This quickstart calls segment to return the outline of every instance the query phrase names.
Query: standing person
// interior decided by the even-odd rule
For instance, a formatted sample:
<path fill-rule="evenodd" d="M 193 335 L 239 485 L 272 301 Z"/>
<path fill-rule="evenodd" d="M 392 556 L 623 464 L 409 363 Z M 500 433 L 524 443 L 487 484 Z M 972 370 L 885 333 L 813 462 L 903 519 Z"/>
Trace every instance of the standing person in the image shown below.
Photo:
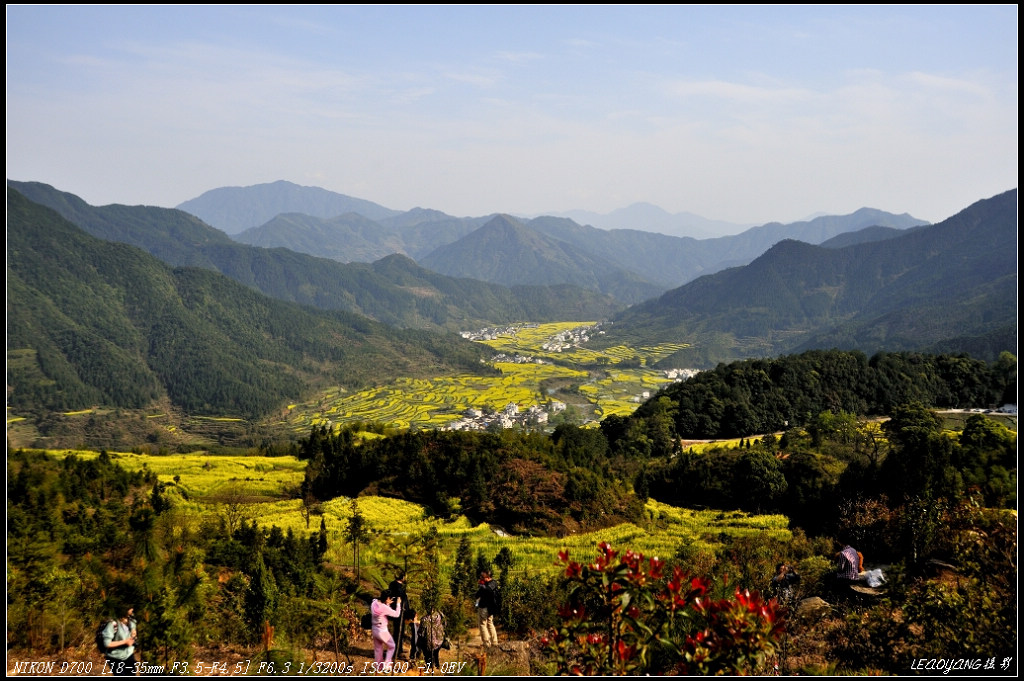
<path fill-rule="evenodd" d="M 488 647 L 497 645 L 498 639 L 493 617 L 498 613 L 497 583 L 492 579 L 490 572 L 485 571 L 480 573 L 479 587 L 476 593 L 476 602 L 480 633 L 484 646 Z"/>
<path fill-rule="evenodd" d="M 445 643 L 445 631 L 446 617 L 440 612 L 435 610 L 422 621 L 420 634 L 421 638 L 420 648 L 424 651 L 426 662 L 432 666 L 432 670 L 436 670 L 440 667 L 439 652 Z"/>
<path fill-rule="evenodd" d="M 402 570 L 389 585 L 388 590 L 392 596 L 396 599 L 401 614 L 397 618 L 392 616 L 391 621 L 394 625 L 393 631 L 395 639 L 397 639 L 396 659 L 402 659 L 405 623 L 408 606 L 408 597 L 406 589 L 406 573 Z"/>
<path fill-rule="evenodd" d="M 102 637 L 105 661 L 110 664 L 114 675 L 134 675 L 136 662 L 134 654 L 137 631 L 133 607 L 127 607 L 122 610 L 119 617 L 108 622 L 103 630 Z"/>
<path fill-rule="evenodd" d="M 422 651 L 422 630 L 419 613 L 410 608 L 404 614 L 409 624 L 409 660 L 414 662 Z"/>
<path fill-rule="evenodd" d="M 391 662 L 395 651 L 395 643 L 388 629 L 388 617 L 399 617 L 402 605 L 398 604 L 397 609 L 391 607 L 395 600 L 388 590 L 384 590 L 378 599 L 373 600 L 370 607 L 372 622 L 372 634 L 374 649 L 374 656 L 375 662 Z"/>

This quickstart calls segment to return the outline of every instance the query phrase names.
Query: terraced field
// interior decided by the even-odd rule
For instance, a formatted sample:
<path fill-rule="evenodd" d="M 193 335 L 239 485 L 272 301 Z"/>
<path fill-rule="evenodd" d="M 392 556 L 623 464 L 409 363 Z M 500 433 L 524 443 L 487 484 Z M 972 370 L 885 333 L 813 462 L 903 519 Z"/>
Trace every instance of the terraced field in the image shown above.
<path fill-rule="evenodd" d="M 456 547 L 463 536 L 469 536 L 473 548 L 490 556 L 507 547 L 514 559 L 514 569 L 530 575 L 548 575 L 556 573 L 555 559 L 559 550 L 568 549 L 574 556 L 591 556 L 597 543 L 604 540 L 617 547 L 626 547 L 654 556 L 670 557 L 684 544 L 697 551 L 713 554 L 719 549 L 718 537 L 764 535 L 784 540 L 790 539 L 787 517 L 778 515 L 755 516 L 740 512 L 700 511 L 676 508 L 650 499 L 646 506 L 646 522 L 641 526 L 630 523 L 597 531 L 558 538 L 510 536 L 485 524 L 474 526 L 463 516 L 448 522 L 429 517 L 422 506 L 401 500 L 370 496 L 358 498 L 358 508 L 376 536 L 410 537 L 437 527 L 446 556 L 442 564 L 452 566 Z M 217 517 L 229 512 L 267 527 L 275 525 L 301 536 L 307 533 L 300 500 L 289 495 L 302 481 L 305 463 L 292 457 L 240 457 L 193 454 L 160 456 L 111 452 L 112 459 L 128 470 L 148 469 L 156 473 L 162 482 L 175 482 L 184 495 L 171 488 L 166 494 L 176 495 L 175 507 L 191 518 Z M 311 521 L 311 529 L 318 529 L 322 517 L 329 532 L 329 561 L 340 565 L 350 561 L 350 546 L 346 546 L 342 535 L 351 515 L 351 499 L 339 498 L 321 504 Z M 385 561 L 380 542 L 372 542 L 363 553 L 366 566 Z M 64 450 L 50 453 L 61 457 L 73 454 L 87 459 L 99 453 Z"/>
<path fill-rule="evenodd" d="M 565 346 L 558 350 L 544 349 L 545 344 L 574 329 L 595 327 L 593 322 L 560 322 L 551 324 L 523 325 L 493 340 L 479 341 L 507 356 L 528 356 L 544 363 L 503 361 L 491 362 L 502 375 L 490 377 L 469 375 L 431 379 L 399 378 L 389 384 L 354 393 L 345 393 L 339 389 L 329 390 L 313 402 L 291 405 L 279 420 L 296 434 L 306 434 L 313 425 L 339 424 L 356 421 L 375 421 L 398 429 L 437 427 L 459 418 L 468 408 L 501 410 L 508 403 L 516 403 L 522 408 L 544 404 L 553 399 L 565 400 L 544 386 L 571 386 L 574 393 L 587 403 L 586 413 L 596 421 L 610 414 L 629 415 L 645 397 L 669 382 L 662 372 L 647 368 L 652 363 L 677 351 L 683 346 L 676 344 L 639 348 L 618 346 L 597 352 L 578 346 Z"/>

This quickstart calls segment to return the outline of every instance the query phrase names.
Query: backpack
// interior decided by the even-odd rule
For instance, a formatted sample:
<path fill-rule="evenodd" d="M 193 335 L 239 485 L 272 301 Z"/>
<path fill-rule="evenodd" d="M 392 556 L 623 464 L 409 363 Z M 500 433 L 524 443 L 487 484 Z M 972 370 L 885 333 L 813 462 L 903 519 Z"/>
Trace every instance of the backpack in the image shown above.
<path fill-rule="evenodd" d="M 372 629 L 372 617 L 370 612 L 366 612 L 366 613 L 362 615 L 360 622 L 361 627 L 364 629 Z"/>
<path fill-rule="evenodd" d="M 95 632 L 95 642 L 98 650 L 102 655 L 106 655 L 108 651 L 104 636 L 107 627 L 115 621 L 113 620 L 106 620 L 101 622 Z"/>
<path fill-rule="evenodd" d="M 445 638 L 445 629 L 446 619 L 444 615 L 438 611 L 434 611 L 431 615 L 422 620 L 422 625 L 426 626 L 425 639 L 430 650 L 434 650 L 444 647 Z"/>

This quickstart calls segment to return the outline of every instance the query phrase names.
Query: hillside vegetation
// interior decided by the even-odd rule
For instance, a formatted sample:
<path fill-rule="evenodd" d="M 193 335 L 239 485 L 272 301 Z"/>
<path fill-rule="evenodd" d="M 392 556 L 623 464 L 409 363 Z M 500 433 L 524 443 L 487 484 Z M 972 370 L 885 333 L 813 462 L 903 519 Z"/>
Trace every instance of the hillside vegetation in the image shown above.
<path fill-rule="evenodd" d="M 741 491 L 751 503 L 791 505 L 795 517 L 818 517 L 823 531 L 788 530 L 781 515 L 751 516 L 729 510 L 693 512 L 642 499 L 611 482 L 645 459 L 636 445 L 629 452 L 609 446 L 605 431 L 563 427 L 549 439 L 525 435 L 413 433 L 385 438 L 363 438 L 355 431 L 315 432 L 300 445 L 304 456 L 312 454 L 303 484 L 294 458 L 225 458 L 196 453 L 187 461 L 102 453 L 53 459 L 39 452 L 8 452 L 9 658 L 17 660 L 61 650 L 79 660 L 93 625 L 113 609 L 135 603 L 147 662 L 158 665 L 209 653 L 252 655 L 267 622 L 276 632 L 267 659 L 297 663 L 346 655 L 365 636 L 355 624 L 369 598 L 399 570 L 407 570 L 414 607 L 444 610 L 453 641 L 465 640 L 477 570 L 492 569 L 503 593 L 497 620 L 505 638 L 548 632 L 535 640 L 534 674 L 588 663 L 604 674 L 627 662 L 641 672 L 666 673 L 697 663 L 688 654 L 616 658 L 606 652 L 657 644 L 642 633 L 656 630 L 678 649 L 687 650 L 696 631 L 706 631 L 705 646 L 718 652 L 703 663 L 730 673 L 761 673 L 777 664 L 783 673 L 900 673 L 910 659 L 940 655 L 1012 658 L 1016 637 L 1016 535 L 1012 511 L 1016 501 L 1016 434 L 975 413 L 958 433 L 943 432 L 941 420 L 922 406 L 898 405 L 882 428 L 843 414 L 821 415 L 812 429 L 791 428 L 779 442 L 765 438 L 676 460 L 693 469 L 661 489 L 656 469 L 643 474 L 653 495 L 670 489 L 694 495 L 680 503 L 713 498 L 719 488 Z M 886 600 L 859 604 L 828 591 L 826 575 L 834 547 L 830 536 L 853 542 L 874 566 L 883 562 L 890 582 Z M 780 560 L 795 565 L 803 577 L 798 594 L 827 597 L 834 610 L 804 617 L 751 591 L 763 589 Z M 617 619 L 602 607 L 581 608 L 584 596 L 617 602 L 628 594 L 639 606 L 629 616 L 647 626 L 586 638 L 588 648 L 558 646 L 562 630 L 604 631 Z M 425 507 L 373 496 L 337 497 L 326 471 L 354 495 L 360 465 L 371 471 L 369 488 L 405 496 L 446 495 Z M 474 518 L 504 519 L 527 531 L 578 531 L 560 540 L 501 535 L 458 514 L 463 505 Z M 615 522 L 597 512 L 621 499 L 637 509 L 632 522 L 587 535 L 584 526 Z M 725 646 L 715 613 L 731 613 L 746 623 Z M 678 617 L 667 627 L 661 609 L 651 610 L 663 591 L 677 594 Z M 472 469 L 474 459 L 501 470 L 448 483 L 443 476 Z M 957 573 L 956 581 L 935 580 L 928 571 L 933 559 Z M 621 589 L 590 592 L 604 574 Z M 709 607 L 705 614 L 688 602 L 696 593 Z M 313 488 L 322 483 L 330 499 L 316 500 Z M 875 440 L 850 439 L 862 430 Z"/>
<path fill-rule="evenodd" d="M 859 349 L 865 352 L 944 349 L 994 360 L 1000 351 L 1016 349 L 1017 254 L 1005 245 L 1015 241 L 1017 225 L 1017 194 L 1015 190 L 977 203 L 937 225 L 919 228 L 897 237 L 834 249 L 793 241 L 781 241 L 750 264 L 706 276 L 619 314 L 603 342 L 639 345 L 670 341 L 689 343 L 689 347 L 665 361 L 674 366 L 712 367 L 719 362 L 748 357 L 764 357 L 815 348 Z"/>
<path fill-rule="evenodd" d="M 161 404 L 192 413 L 257 417 L 324 384 L 356 387 L 389 376 L 480 370 L 481 349 L 467 342 L 420 331 L 400 331 L 349 313 L 320 311 L 269 298 L 213 272 L 191 268 L 173 269 L 132 246 L 101 241 L 88 235 L 53 212 L 8 189 L 8 406 L 21 410 L 67 411 L 99 405 L 137 409 Z"/>
<path fill-rule="evenodd" d="M 349 265 L 281 248 L 259 248 L 234 242 L 226 234 L 179 210 L 140 206 L 90 206 L 77 197 L 44 184 L 7 181 L 9 185 L 32 201 L 51 208 L 96 238 L 135 245 L 173 266 L 190 266 L 213 270 L 273 298 L 326 309 L 357 313 L 394 326 L 454 331 L 491 324 L 525 320 L 546 321 L 579 318 L 603 319 L 622 307 L 607 296 L 572 285 L 507 287 L 474 280 L 450 278 L 421 268 L 408 257 L 395 255 L 371 264 L 359 263 Z"/>

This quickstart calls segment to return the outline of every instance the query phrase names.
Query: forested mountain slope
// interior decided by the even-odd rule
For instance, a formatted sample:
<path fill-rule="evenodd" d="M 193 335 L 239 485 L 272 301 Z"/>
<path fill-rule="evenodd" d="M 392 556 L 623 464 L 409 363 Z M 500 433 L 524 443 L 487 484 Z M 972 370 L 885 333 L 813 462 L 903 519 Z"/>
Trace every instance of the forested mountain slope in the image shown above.
<path fill-rule="evenodd" d="M 393 217 L 375 221 L 356 213 L 348 213 L 328 218 L 323 218 L 297 213 L 280 214 L 263 225 L 243 231 L 233 237 L 238 242 L 269 248 L 280 247 L 345 262 L 372 262 L 392 254 L 401 254 L 417 260 L 443 244 L 454 242 L 487 222 L 490 218 L 456 218 L 434 211 L 415 209 Z"/>
<path fill-rule="evenodd" d="M 198 268 L 172 268 L 133 246 L 96 239 L 50 210 L 34 203 L 8 188 L 7 346 L 8 354 L 8 406 L 23 410 L 73 410 L 99 405 L 137 409 L 164 402 L 188 412 L 256 417 L 323 385 L 357 386 L 399 375 L 425 375 L 448 371 L 480 371 L 481 348 L 451 336 L 419 331 L 403 331 L 342 311 L 323 311 L 272 299 L 214 272 Z"/>
<path fill-rule="evenodd" d="M 635 273 L 620 267 L 609 259 L 591 253 L 583 247 L 548 237 L 509 216 L 499 215 L 458 241 L 439 248 L 419 261 L 424 266 L 448 275 L 481 279 L 506 285 L 541 284 L 573 284 L 614 296 L 619 301 L 634 303 L 659 294 L 663 289 Z"/>
<path fill-rule="evenodd" d="M 113 205 L 93 208 L 77 197 L 42 183 L 7 182 L 32 201 L 49 207 L 97 238 L 136 245 L 174 266 L 196 266 L 214 270 L 272 297 L 317 307 L 358 313 L 388 324 L 404 327 L 456 330 L 521 320 L 604 319 L 622 307 L 609 297 L 568 284 L 554 290 L 532 287 L 511 289 L 500 285 L 441 276 L 417 266 L 407 258 L 402 258 L 403 282 L 399 284 L 379 271 L 386 268 L 392 275 L 398 266 L 394 259 L 380 265 L 363 263 L 345 264 L 280 248 L 266 249 L 235 243 L 222 232 L 179 210 L 150 207 Z"/>
<path fill-rule="evenodd" d="M 605 341 L 650 344 L 661 342 L 689 342 L 692 347 L 664 361 L 673 365 L 709 366 L 723 360 L 767 356 L 816 347 L 838 347 L 874 352 L 878 350 L 914 350 L 938 346 L 960 338 L 961 351 L 973 350 L 972 339 L 988 339 L 983 345 L 1016 348 L 1017 260 L 1016 256 L 1017 190 L 978 202 L 942 223 L 917 229 L 895 238 L 831 249 L 795 241 L 782 241 L 749 265 L 709 275 L 624 312 L 605 336 Z"/>

